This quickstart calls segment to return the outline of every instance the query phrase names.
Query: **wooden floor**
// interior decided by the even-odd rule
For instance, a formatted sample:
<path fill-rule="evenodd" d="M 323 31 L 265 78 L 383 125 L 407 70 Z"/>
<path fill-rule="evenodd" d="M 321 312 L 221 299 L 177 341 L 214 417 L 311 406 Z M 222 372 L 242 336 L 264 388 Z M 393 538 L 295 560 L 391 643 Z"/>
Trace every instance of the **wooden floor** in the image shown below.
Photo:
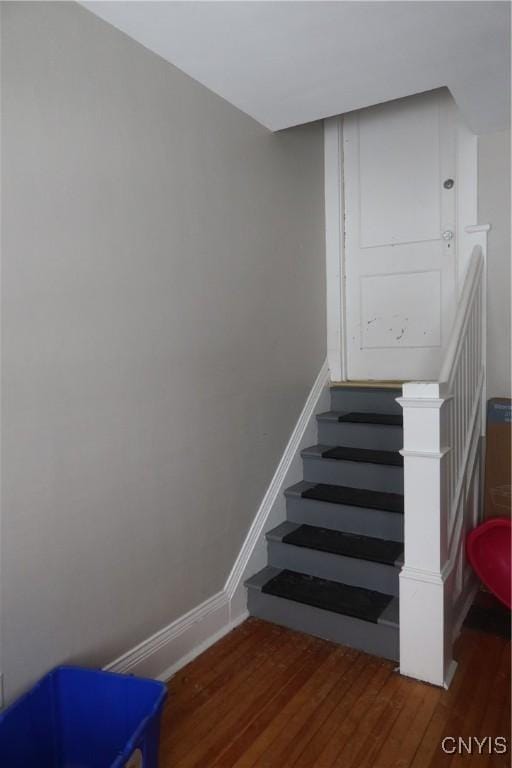
<path fill-rule="evenodd" d="M 210 767 L 303 768 L 339 766 L 345 768 L 434 768 L 476 766 L 510 766 L 510 755 L 443 755 L 440 744 L 444 736 L 507 736 L 510 750 L 510 642 L 496 636 L 464 629 L 456 649 L 459 668 L 448 692 L 397 675 L 392 663 L 251 618 L 174 676 L 169 685 L 169 695 L 162 722 L 160 768 Z"/>

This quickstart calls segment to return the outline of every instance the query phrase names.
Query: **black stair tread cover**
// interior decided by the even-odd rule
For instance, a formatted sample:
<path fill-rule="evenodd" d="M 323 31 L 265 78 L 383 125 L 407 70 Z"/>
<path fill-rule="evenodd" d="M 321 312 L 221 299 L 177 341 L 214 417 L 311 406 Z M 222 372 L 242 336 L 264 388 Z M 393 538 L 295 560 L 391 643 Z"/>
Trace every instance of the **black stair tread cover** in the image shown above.
<path fill-rule="evenodd" d="M 389 595 L 320 578 L 288 570 L 283 570 L 265 584 L 262 588 L 262 592 L 279 597 L 370 622 L 377 623 L 379 617 L 393 598 Z"/>
<path fill-rule="evenodd" d="M 282 541 L 287 544 L 380 563 L 393 566 L 397 559 L 403 552 L 403 543 L 391 541 L 333 530 L 304 524 L 300 526 L 292 532 L 284 536 Z"/>
<path fill-rule="evenodd" d="M 322 458 L 380 464 L 396 466 L 400 467 L 403 466 L 403 458 L 398 451 L 377 450 L 362 448 L 356 448 L 340 446 L 329 448 L 322 452 Z"/>
<path fill-rule="evenodd" d="M 403 426 L 403 415 L 375 413 L 351 412 L 342 414 L 338 418 L 339 423 L 340 422 L 367 423 L 394 426 Z"/>
<path fill-rule="evenodd" d="M 403 495 L 394 493 L 378 491 L 342 486 L 326 484 L 316 484 L 312 487 L 302 492 L 301 496 L 304 498 L 332 503 L 387 511 L 397 513 L 403 513 L 404 509 L 404 504 Z"/>

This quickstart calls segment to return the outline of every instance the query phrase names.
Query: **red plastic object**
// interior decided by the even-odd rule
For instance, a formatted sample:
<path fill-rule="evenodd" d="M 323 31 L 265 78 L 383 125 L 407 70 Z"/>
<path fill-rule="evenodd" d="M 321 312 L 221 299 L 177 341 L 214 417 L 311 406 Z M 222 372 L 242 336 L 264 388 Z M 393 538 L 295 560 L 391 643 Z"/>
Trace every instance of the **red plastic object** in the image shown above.
<path fill-rule="evenodd" d="M 466 540 L 468 558 L 477 575 L 486 587 L 503 603 L 510 609 L 512 608 L 511 597 L 511 555 L 512 523 L 510 519 L 502 518 L 493 518 L 480 525 L 469 533 Z"/>

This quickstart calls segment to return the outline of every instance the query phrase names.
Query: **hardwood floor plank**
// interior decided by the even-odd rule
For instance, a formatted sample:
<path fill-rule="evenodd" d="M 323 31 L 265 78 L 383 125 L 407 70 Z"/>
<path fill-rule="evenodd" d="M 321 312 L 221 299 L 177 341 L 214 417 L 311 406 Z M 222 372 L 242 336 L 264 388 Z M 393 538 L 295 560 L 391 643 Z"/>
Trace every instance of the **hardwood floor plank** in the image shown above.
<path fill-rule="evenodd" d="M 335 732 L 330 740 L 324 747 L 316 759 L 315 767 L 323 768 L 330 768 L 337 763 L 338 757 L 354 737 L 358 730 L 360 723 L 364 720 L 369 709 L 393 674 L 393 665 L 376 661 L 376 674 L 371 677 L 353 706 L 346 714 L 345 720 L 340 725 L 339 730 Z"/>
<path fill-rule="evenodd" d="M 302 751 L 295 761 L 294 768 L 309 768 L 314 765 L 320 765 L 319 761 L 321 754 L 332 740 L 337 739 L 336 751 L 341 750 L 343 736 L 349 716 L 360 697 L 375 677 L 385 678 L 391 671 L 383 668 L 372 657 L 362 654 L 353 667 L 354 679 L 336 706 L 331 712 L 315 734 L 306 734 L 309 738 Z"/>
<path fill-rule="evenodd" d="M 175 724 L 189 712 L 198 707 L 201 703 L 209 701 L 214 694 L 225 687 L 235 676 L 241 670 L 247 670 L 249 658 L 252 661 L 256 660 L 268 630 L 258 624 L 249 632 L 241 633 L 238 639 L 238 632 L 232 632 L 228 637 L 235 634 L 239 642 L 232 642 L 224 644 L 221 654 L 217 654 L 217 648 L 213 649 L 211 654 L 207 653 L 178 672 L 169 685 L 169 693 L 164 715 L 166 719 L 168 712 Z M 272 630 L 274 638 L 283 638 L 284 630 L 279 626 Z"/>
<path fill-rule="evenodd" d="M 443 736 L 507 736 L 510 751 L 510 641 L 464 628 L 456 650 L 459 666 L 449 691 L 401 677 L 390 662 L 255 619 L 250 619 L 177 673 L 169 685 L 169 697 L 162 721 L 160 768 L 340 768 L 459 768 L 475 766 L 502 768 L 510 765 L 510 755 L 445 755 L 440 748 Z"/>
<path fill-rule="evenodd" d="M 390 768 L 401 765 L 405 766 L 410 764 L 429 724 L 442 693 L 440 689 L 436 687 L 410 681 L 410 685 L 406 694 L 405 704 L 387 736 L 380 752 L 374 761 L 373 768 Z"/>
<path fill-rule="evenodd" d="M 503 647 L 503 639 L 492 635 L 487 635 L 482 643 L 479 665 L 479 673 L 473 681 L 471 696 L 463 705 L 463 713 L 459 710 L 457 714 L 460 724 L 455 732 L 459 736 L 463 737 L 468 744 L 471 737 L 483 737 L 489 735 L 482 732 L 482 720 L 494 687 L 498 675 Z M 450 768 L 461 768 L 468 764 L 468 754 L 454 754 L 450 764 Z"/>
<path fill-rule="evenodd" d="M 293 684 L 301 686 L 333 652 L 332 645 L 316 640 L 312 645 L 296 654 L 290 647 L 287 655 L 291 662 L 291 668 L 273 659 L 249 681 L 237 706 L 231 709 L 203 739 L 187 752 L 186 756 L 172 764 L 178 768 L 201 768 L 213 765 L 222 754 L 226 745 L 232 742 L 239 732 L 246 728 L 279 690 L 290 682 L 290 674 L 295 678 L 288 687 L 293 689 Z M 225 761 L 220 760 L 219 764 L 224 765 Z M 296 670 L 295 676 L 292 670 Z"/>
<path fill-rule="evenodd" d="M 309 716 L 313 715 L 338 682 L 341 675 L 353 664 L 357 657 L 357 653 L 347 648 L 336 647 L 332 654 L 321 667 L 317 669 L 301 687 L 296 689 L 293 696 L 254 742 L 251 747 L 235 765 L 239 768 L 253 766 L 260 768 L 275 765 L 288 765 L 287 752 Z M 308 721 L 307 726 L 309 731 L 310 725 Z"/>
<path fill-rule="evenodd" d="M 286 758 L 283 763 L 289 766 L 295 766 L 309 744 L 318 740 L 319 731 L 331 717 L 335 711 L 339 709 L 347 696 L 348 692 L 369 662 L 372 658 L 361 652 L 351 662 L 328 695 L 320 705 L 316 707 L 313 713 L 309 713 L 307 721 L 295 736 L 292 743 L 286 745 Z"/>
<path fill-rule="evenodd" d="M 260 711 L 257 716 L 231 743 L 227 749 L 223 751 L 215 765 L 238 766 L 247 765 L 253 762 L 253 755 L 250 750 L 254 744 L 258 744 L 259 739 L 267 727 L 279 714 L 289 701 L 293 699 L 297 686 L 295 675 L 290 675 L 290 679 L 274 697 Z M 304 668 L 299 675 L 303 678 Z"/>
<path fill-rule="evenodd" d="M 292 676 L 290 680 L 291 687 L 287 684 L 268 703 L 251 723 L 232 743 L 223 755 L 223 764 L 235 766 L 246 765 L 250 763 L 252 758 L 248 751 L 251 746 L 256 745 L 253 754 L 258 751 L 258 743 L 262 734 L 268 742 L 266 730 L 279 716 L 288 703 L 292 700 L 298 688 Z M 259 747 L 261 752 L 261 743 Z"/>
<path fill-rule="evenodd" d="M 506 737 L 510 746 L 511 735 L 510 706 L 511 695 L 510 686 L 511 649 L 510 642 L 504 641 L 501 653 L 501 657 L 497 673 L 493 681 L 487 703 L 477 733 L 482 738 L 488 736 L 492 738 L 497 736 Z M 487 754 L 483 756 L 475 755 L 470 762 L 470 766 L 485 766 L 489 768 L 493 766 L 510 766 L 510 754 L 489 754 L 486 749 Z"/>
<path fill-rule="evenodd" d="M 219 719 L 224 716 L 229 709 L 237 706 L 241 696 L 254 679 L 278 656 L 280 651 L 293 655 L 294 651 L 299 653 L 310 645 L 309 639 L 305 637 L 296 643 L 291 633 L 271 633 L 262 643 L 257 652 L 241 661 L 234 675 L 225 686 L 218 690 L 207 700 L 199 704 L 181 723 L 179 718 L 169 718 L 169 726 L 163 729 L 161 740 L 165 758 L 168 741 L 174 759 L 176 759 L 200 738 L 213 728 Z"/>
<path fill-rule="evenodd" d="M 256 619 L 250 618 L 223 637 L 209 649 L 177 672 L 172 679 L 172 686 L 175 691 L 185 681 L 192 679 L 198 679 L 204 682 L 208 676 L 215 672 L 219 665 L 227 662 L 235 656 L 241 653 L 250 646 L 258 642 L 264 635 L 267 630 Z M 277 632 L 283 628 L 275 626 Z"/>
<path fill-rule="evenodd" d="M 395 672 L 388 679 L 366 714 L 361 720 L 353 736 L 337 756 L 333 765 L 342 765 L 346 768 L 372 768 L 376 756 L 391 727 L 395 721 L 405 701 L 404 679 Z"/>
<path fill-rule="evenodd" d="M 411 763 L 411 768 L 428 768 L 431 764 L 436 765 L 436 761 L 439 766 L 449 764 L 448 760 L 443 754 L 441 748 L 441 742 L 444 735 L 454 735 L 446 733 L 446 722 L 453 706 L 460 694 L 461 690 L 465 691 L 467 687 L 463 686 L 467 681 L 471 683 L 469 671 L 471 667 L 474 656 L 478 651 L 478 644 L 476 635 L 472 633 L 465 633 L 463 640 L 458 646 L 458 668 L 454 679 L 448 691 L 443 691 L 435 710 Z"/>

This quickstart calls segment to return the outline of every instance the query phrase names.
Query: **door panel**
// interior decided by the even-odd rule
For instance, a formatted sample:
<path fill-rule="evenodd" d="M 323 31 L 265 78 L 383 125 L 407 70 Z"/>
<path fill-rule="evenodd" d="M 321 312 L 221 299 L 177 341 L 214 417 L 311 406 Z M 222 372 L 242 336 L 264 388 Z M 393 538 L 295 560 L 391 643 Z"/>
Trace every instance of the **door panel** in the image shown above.
<path fill-rule="evenodd" d="M 427 100 L 413 106 L 407 100 L 393 104 L 392 108 L 388 105 L 376 107 L 359 120 L 359 143 L 361 227 L 361 247 L 370 247 L 409 242 L 438 239 L 441 221 L 438 189 L 439 179 L 439 139 L 438 110 Z"/>
<path fill-rule="evenodd" d="M 441 340 L 439 327 L 432 323 L 430 318 L 440 316 L 441 290 L 441 273 L 436 270 L 425 272 L 365 276 L 361 278 L 361 315 L 366 321 L 362 328 L 360 343 L 363 349 L 396 348 L 404 349 L 411 348 L 439 347 Z M 389 312 L 389 298 L 395 294 L 401 307 L 392 313 Z M 402 340 L 407 333 L 407 344 Z M 428 303 L 423 300 L 428 295 Z"/>
<path fill-rule="evenodd" d="M 443 240 L 442 233 L 447 230 L 455 233 L 455 190 L 443 188 L 443 180 L 455 177 L 455 114 L 452 99 L 446 92 L 437 92 L 371 108 L 348 116 L 344 122 L 345 201 L 345 280 L 348 377 L 352 379 L 391 379 L 436 378 L 454 315 L 456 266 L 455 239 Z"/>

